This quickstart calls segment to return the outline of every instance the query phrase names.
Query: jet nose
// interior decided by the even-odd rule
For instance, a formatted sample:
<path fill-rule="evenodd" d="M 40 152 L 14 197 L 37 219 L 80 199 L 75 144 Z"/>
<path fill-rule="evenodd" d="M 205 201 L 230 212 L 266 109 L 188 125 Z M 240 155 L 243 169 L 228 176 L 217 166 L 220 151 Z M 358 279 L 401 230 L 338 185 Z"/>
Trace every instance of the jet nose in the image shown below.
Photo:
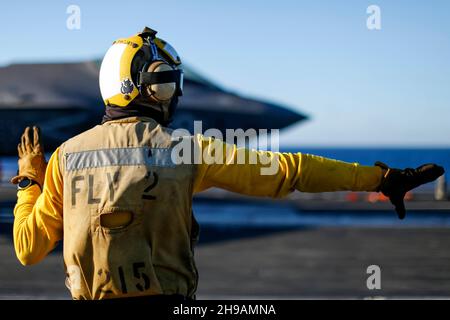
<path fill-rule="evenodd" d="M 266 127 L 274 129 L 281 129 L 296 123 L 307 120 L 308 116 L 299 112 L 295 111 L 290 108 L 278 106 L 279 105 L 270 104 L 267 109 L 264 117 L 266 122 Z"/>

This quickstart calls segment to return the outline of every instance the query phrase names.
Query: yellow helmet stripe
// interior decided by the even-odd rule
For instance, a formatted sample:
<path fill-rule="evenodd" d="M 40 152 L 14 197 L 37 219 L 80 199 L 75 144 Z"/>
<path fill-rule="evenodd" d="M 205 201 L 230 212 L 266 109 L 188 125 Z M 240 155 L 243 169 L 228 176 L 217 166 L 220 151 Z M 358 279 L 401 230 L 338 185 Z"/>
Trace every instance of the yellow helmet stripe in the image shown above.
<path fill-rule="evenodd" d="M 122 84 L 129 80 L 132 85 L 132 91 L 124 93 L 118 93 L 104 100 L 105 104 L 110 105 L 110 104 L 123 107 L 127 106 L 133 99 L 139 95 L 139 91 L 136 87 L 136 84 L 132 82 L 131 69 L 131 65 L 134 57 L 138 51 L 142 48 L 143 44 L 143 40 L 140 36 L 136 35 L 131 37 L 117 40 L 112 44 L 114 45 L 121 44 L 126 46 L 120 58 L 120 66 L 119 70 L 120 76 L 120 80 Z"/>

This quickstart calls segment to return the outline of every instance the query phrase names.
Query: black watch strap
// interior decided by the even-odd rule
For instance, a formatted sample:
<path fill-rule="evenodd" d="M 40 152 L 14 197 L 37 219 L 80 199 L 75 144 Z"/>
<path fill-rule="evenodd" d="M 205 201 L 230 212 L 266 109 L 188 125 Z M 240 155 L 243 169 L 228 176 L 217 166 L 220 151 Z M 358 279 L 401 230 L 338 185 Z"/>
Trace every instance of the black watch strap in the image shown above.
<path fill-rule="evenodd" d="M 19 182 L 17 186 L 18 190 L 23 190 L 28 188 L 32 186 L 33 185 L 37 184 L 37 182 L 33 180 L 28 178 L 24 178 Z"/>

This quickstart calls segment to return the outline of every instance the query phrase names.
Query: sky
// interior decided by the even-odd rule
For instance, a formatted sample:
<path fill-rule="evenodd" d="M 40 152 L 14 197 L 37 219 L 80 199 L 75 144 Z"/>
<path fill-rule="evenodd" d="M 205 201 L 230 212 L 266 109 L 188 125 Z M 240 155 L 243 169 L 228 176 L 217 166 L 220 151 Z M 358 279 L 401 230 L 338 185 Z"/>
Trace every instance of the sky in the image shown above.
<path fill-rule="evenodd" d="M 282 132 L 282 143 L 307 146 L 341 146 L 450 147 L 450 1 L 443 0 L 389 1 L 372 0 L 320 1 L 255 1 L 251 0 L 185 1 L 60 1 L 54 1 L 22 1 L 10 2 L 0 10 L 0 33 L 2 40 L 0 55 L 0 66 L 12 63 L 78 61 L 102 57 L 111 44 L 116 38 L 129 36 L 138 32 L 146 25 L 158 31 L 158 35 L 173 45 L 186 63 L 227 89 L 243 95 L 281 103 L 310 117 L 309 121 L 290 127 Z M 380 30 L 367 29 L 367 9 L 371 4 L 380 8 Z M 66 10 L 71 4 L 80 7 L 80 29 L 70 30 L 66 25 L 69 15 Z"/>

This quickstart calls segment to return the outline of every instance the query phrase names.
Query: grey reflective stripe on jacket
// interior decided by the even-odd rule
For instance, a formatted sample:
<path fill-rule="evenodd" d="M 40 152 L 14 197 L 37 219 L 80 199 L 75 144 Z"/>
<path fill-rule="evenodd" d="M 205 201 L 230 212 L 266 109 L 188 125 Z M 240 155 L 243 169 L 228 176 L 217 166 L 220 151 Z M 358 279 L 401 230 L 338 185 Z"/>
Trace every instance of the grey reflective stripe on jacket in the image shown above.
<path fill-rule="evenodd" d="M 171 156 L 172 148 L 166 148 L 133 147 L 129 148 L 104 149 L 83 151 L 70 153 L 66 153 L 66 170 L 69 171 L 92 168 L 112 166 L 120 166 L 143 165 L 163 167 L 174 167 L 175 165 L 172 161 Z"/>

